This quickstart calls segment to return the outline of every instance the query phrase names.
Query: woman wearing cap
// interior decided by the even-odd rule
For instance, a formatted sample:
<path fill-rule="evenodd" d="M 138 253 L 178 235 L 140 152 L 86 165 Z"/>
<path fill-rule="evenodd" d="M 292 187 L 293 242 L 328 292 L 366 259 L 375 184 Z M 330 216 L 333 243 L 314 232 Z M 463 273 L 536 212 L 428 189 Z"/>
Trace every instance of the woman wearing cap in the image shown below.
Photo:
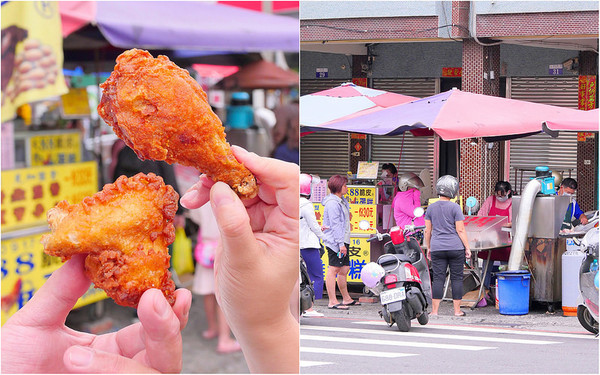
<path fill-rule="evenodd" d="M 304 173 L 300 175 L 300 235 L 299 244 L 300 242 L 301 255 L 305 262 L 310 279 L 313 283 L 315 299 L 321 299 L 323 292 L 323 266 L 320 253 L 320 240 L 324 240 L 324 235 L 319 226 L 315 215 L 313 203 L 309 201 L 312 190 L 312 185 L 318 182 L 318 178 Z M 315 316 L 323 316 L 323 314 L 316 311 L 311 307 L 305 311 L 303 315 L 308 317 Z"/>
<path fill-rule="evenodd" d="M 433 271 L 432 300 L 432 310 L 431 315 L 438 315 L 439 306 L 443 297 L 443 288 L 446 275 L 446 269 L 450 267 L 450 278 L 452 286 L 452 294 L 454 313 L 455 317 L 467 315 L 460 308 L 463 292 L 463 271 L 466 258 L 470 258 L 471 254 L 464 225 L 464 216 L 459 205 L 450 201 L 457 196 L 459 185 L 458 181 L 454 176 L 446 175 L 439 178 L 436 184 L 436 190 L 440 199 L 429 206 L 425 215 L 425 234 L 424 241 L 428 251 L 428 258 L 431 262 Z"/>
<path fill-rule="evenodd" d="M 424 185 L 419 176 L 412 172 L 408 172 L 400 176 L 398 183 L 399 190 L 392 202 L 393 211 L 396 225 L 403 229 L 405 225 L 410 225 L 413 219 L 416 220 L 414 224 L 420 226 L 425 224 L 425 219 L 422 217 L 414 218 L 414 208 L 421 206 L 420 198 L 421 194 L 420 190 Z"/>

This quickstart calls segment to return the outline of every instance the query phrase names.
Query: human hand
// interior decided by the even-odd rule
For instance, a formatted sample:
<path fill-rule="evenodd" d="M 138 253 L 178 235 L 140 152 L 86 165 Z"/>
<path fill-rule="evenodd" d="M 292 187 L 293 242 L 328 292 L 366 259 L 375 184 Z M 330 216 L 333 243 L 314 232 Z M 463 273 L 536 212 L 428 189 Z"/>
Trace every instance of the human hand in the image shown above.
<path fill-rule="evenodd" d="M 465 255 L 466 259 L 470 259 L 471 257 L 471 250 L 467 248 L 466 250 L 465 248 Z"/>
<path fill-rule="evenodd" d="M 429 248 L 427 251 L 427 258 L 430 263 L 431 261 L 431 252 Z"/>
<path fill-rule="evenodd" d="M 590 222 L 589 221 L 586 215 L 585 214 L 581 214 L 583 215 L 580 215 L 580 221 L 582 225 L 586 225 Z"/>
<path fill-rule="evenodd" d="M 241 345 L 251 372 L 268 373 L 299 372 L 299 326 L 290 311 L 289 301 L 298 278 L 299 224 L 299 169 L 297 165 L 259 156 L 233 145 L 232 150 L 236 158 L 246 166 L 258 179 L 259 193 L 255 198 L 242 201 L 225 183 L 215 183 L 204 175 L 181 199 L 181 204 L 188 209 L 198 208 L 210 200 L 211 206 L 221 233 L 221 241 L 217 250 L 214 264 L 217 299 L 233 332 Z"/>
<path fill-rule="evenodd" d="M 84 254 L 78 254 L 57 269 L 26 305 L 18 311 L 6 322 L 1 331 L 2 354 L 1 361 L 3 373 L 119 373 L 180 372 L 182 367 L 182 340 L 180 331 L 186 326 L 191 302 L 191 293 L 185 289 L 179 289 L 175 292 L 176 302 L 172 308 L 158 289 L 150 289 L 142 295 L 137 309 L 140 322 L 126 327 L 116 332 L 103 335 L 96 335 L 76 331 L 66 327 L 64 323 L 68 314 L 78 299 L 88 289 L 90 282 L 84 274 Z"/>
<path fill-rule="evenodd" d="M 340 251 L 343 255 L 344 257 L 347 253 L 347 248 L 344 246 L 340 246 Z"/>

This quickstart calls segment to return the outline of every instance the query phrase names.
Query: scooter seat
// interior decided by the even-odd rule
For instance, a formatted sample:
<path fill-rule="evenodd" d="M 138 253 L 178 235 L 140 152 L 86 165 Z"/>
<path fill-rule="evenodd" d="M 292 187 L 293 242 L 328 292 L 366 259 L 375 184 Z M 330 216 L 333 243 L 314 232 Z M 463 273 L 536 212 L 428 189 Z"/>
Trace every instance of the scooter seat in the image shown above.
<path fill-rule="evenodd" d="M 410 257 L 409 257 L 404 254 L 393 254 L 394 258 L 388 257 L 387 257 L 379 264 L 382 266 L 386 266 L 397 263 L 397 261 L 404 262 L 409 262 L 411 261 Z"/>

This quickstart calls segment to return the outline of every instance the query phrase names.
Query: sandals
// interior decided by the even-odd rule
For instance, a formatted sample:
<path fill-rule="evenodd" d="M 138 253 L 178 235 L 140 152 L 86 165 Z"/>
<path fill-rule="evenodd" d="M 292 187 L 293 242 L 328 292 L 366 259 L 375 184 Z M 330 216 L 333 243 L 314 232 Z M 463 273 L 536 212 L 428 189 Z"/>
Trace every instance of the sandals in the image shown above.
<path fill-rule="evenodd" d="M 349 309 L 345 304 L 339 303 L 337 304 L 332 306 L 328 306 L 329 309 L 349 310 Z"/>
<path fill-rule="evenodd" d="M 460 314 L 454 314 L 455 316 L 460 317 L 466 316 L 466 313 L 463 311 L 461 311 Z"/>
<path fill-rule="evenodd" d="M 358 301 L 356 300 L 354 300 L 350 303 L 343 303 L 344 306 L 359 306 L 362 304 Z"/>

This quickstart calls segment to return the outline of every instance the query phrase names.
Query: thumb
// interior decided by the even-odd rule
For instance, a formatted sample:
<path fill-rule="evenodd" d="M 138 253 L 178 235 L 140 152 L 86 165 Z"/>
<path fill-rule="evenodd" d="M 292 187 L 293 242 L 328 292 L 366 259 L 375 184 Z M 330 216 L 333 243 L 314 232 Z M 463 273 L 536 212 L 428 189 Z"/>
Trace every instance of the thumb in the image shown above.
<path fill-rule="evenodd" d="M 250 254 L 255 247 L 250 245 L 256 241 L 250 224 L 250 220 L 246 208 L 236 194 L 224 183 L 218 182 L 211 188 L 210 197 L 211 206 L 221 235 L 223 249 L 226 254 L 235 253 L 237 260 L 239 255 L 245 257 L 253 257 L 255 254 Z"/>
<path fill-rule="evenodd" d="M 83 346 L 75 346 L 68 348 L 65 352 L 63 358 L 63 363 L 68 370 L 73 373 L 127 373 L 131 374 L 136 373 L 159 373 L 154 369 L 150 368 L 132 359 L 119 355 L 98 350 Z"/>

